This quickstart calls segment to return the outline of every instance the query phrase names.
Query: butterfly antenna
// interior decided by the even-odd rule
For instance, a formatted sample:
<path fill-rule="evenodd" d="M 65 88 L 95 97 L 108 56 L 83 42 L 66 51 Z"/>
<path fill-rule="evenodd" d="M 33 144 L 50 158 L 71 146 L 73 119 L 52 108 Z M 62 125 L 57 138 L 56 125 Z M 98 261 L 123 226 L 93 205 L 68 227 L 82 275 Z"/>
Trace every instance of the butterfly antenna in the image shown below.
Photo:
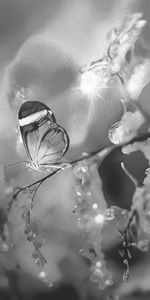
<path fill-rule="evenodd" d="M 27 161 L 20 161 L 18 162 L 12 163 L 4 166 L 4 169 L 9 167 L 23 163 L 27 163 Z"/>

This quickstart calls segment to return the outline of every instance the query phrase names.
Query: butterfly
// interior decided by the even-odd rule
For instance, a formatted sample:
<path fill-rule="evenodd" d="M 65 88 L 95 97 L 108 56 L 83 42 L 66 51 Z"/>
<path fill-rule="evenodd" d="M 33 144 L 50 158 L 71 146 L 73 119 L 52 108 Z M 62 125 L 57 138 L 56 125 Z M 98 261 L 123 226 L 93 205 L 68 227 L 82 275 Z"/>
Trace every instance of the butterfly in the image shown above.
<path fill-rule="evenodd" d="M 21 106 L 18 113 L 18 119 L 21 135 L 26 153 L 29 159 L 29 166 L 33 169 L 38 171 L 44 169 L 45 170 L 54 166 L 58 167 L 57 166 L 67 151 L 69 147 L 69 136 L 64 128 L 57 124 L 55 116 L 50 108 L 45 104 L 41 102 L 37 101 L 25 101 Z"/>

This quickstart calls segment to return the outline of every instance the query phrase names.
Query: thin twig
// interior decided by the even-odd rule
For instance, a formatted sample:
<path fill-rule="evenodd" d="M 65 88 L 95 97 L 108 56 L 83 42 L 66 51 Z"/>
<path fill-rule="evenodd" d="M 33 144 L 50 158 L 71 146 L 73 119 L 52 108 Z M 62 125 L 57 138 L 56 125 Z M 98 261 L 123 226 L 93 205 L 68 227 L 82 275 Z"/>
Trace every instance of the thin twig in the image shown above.
<path fill-rule="evenodd" d="M 71 167 L 77 163 L 81 161 L 92 159 L 94 159 L 94 157 L 98 159 L 99 159 L 99 157 L 97 158 L 97 156 L 101 155 L 101 157 L 106 153 L 110 152 L 112 149 L 113 147 L 113 150 L 115 146 L 111 146 L 109 147 L 104 149 L 98 150 L 92 153 L 93 154 L 88 154 L 88 155 L 84 157 L 84 156 L 78 159 L 71 162 L 64 162 L 61 167 L 57 169 L 53 172 L 47 175 L 41 179 L 40 179 L 35 182 L 31 183 L 31 184 L 26 186 L 22 188 L 19 188 L 17 192 L 15 193 L 14 194 L 11 201 L 10 200 L 9 205 L 7 211 L 11 211 L 10 210 L 13 203 L 17 198 L 20 193 L 26 190 L 28 190 L 32 187 L 36 185 L 38 185 L 38 186 L 34 192 L 34 193 L 32 200 L 33 203 L 33 198 L 34 198 L 37 191 L 42 184 L 44 182 L 49 178 L 58 173 L 69 167 Z"/>
<path fill-rule="evenodd" d="M 121 162 L 121 166 L 124 172 L 129 178 L 133 183 L 135 186 L 136 188 L 138 185 L 138 181 L 126 168 L 123 162 Z"/>
<path fill-rule="evenodd" d="M 10 202 L 9 203 L 7 210 L 7 211 L 11 211 L 10 210 L 14 201 L 15 200 L 16 200 L 19 194 L 24 191 L 29 189 L 34 186 L 38 184 L 38 188 L 35 190 L 32 200 L 33 203 L 33 198 L 34 198 L 36 193 L 38 189 L 42 184 L 45 181 L 52 176 L 56 174 L 60 171 L 62 170 L 60 169 L 55 170 L 53 173 L 51 173 L 49 174 L 41 179 L 40 179 L 33 183 L 22 188 L 19 188 L 17 192 L 13 194 L 13 196 Z"/>
<path fill-rule="evenodd" d="M 99 149 L 93 152 L 81 157 L 80 158 L 70 162 L 62 162 L 62 165 L 61 163 L 60 168 L 57 168 L 54 172 L 50 173 L 41 179 L 37 180 L 37 181 L 30 184 L 22 188 L 20 187 L 16 193 L 14 193 L 12 198 L 10 202 L 9 203 L 7 210 L 9 212 L 13 203 L 21 192 L 25 191 L 38 184 L 38 186 L 33 197 L 35 197 L 35 195 L 40 186 L 48 179 L 58 173 L 69 167 L 73 167 L 76 164 L 83 161 L 94 162 L 99 161 L 101 157 L 101 163 L 103 159 L 114 150 L 134 143 L 135 142 L 139 142 L 144 141 L 148 138 L 150 137 L 150 133 L 149 132 L 145 134 L 134 138 L 126 143 L 125 144 L 115 145 L 107 146 L 109 147 Z"/>

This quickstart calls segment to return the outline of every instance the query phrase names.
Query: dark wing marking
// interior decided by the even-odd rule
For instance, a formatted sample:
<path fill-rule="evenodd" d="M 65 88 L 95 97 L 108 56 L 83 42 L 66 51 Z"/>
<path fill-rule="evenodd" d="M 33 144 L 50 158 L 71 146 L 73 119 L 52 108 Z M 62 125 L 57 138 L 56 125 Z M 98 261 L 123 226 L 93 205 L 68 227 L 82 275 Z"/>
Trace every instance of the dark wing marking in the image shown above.
<path fill-rule="evenodd" d="M 52 123 L 56 123 L 56 121 L 55 116 L 50 108 L 45 104 L 41 102 L 37 101 L 27 101 L 23 103 L 20 108 L 18 114 L 18 118 L 20 119 L 27 118 L 25 117 L 30 116 L 38 112 L 45 110 L 47 111 L 47 120 L 48 118 L 51 122 Z"/>

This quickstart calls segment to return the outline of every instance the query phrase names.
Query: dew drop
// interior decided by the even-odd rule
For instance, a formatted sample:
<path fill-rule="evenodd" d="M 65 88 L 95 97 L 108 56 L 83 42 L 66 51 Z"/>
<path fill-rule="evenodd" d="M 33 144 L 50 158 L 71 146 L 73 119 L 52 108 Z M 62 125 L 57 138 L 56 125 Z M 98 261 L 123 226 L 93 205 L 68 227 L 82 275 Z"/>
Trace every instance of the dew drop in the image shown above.
<path fill-rule="evenodd" d="M 49 288 L 53 288 L 54 286 L 54 282 L 50 281 L 48 283 L 47 281 L 47 285 Z"/>
<path fill-rule="evenodd" d="M 113 281 L 111 279 L 107 279 L 105 282 L 106 287 L 107 286 L 109 286 L 113 285 Z"/>
<path fill-rule="evenodd" d="M 98 208 L 98 204 L 97 203 L 93 203 L 92 207 L 93 209 L 97 209 Z"/>
<path fill-rule="evenodd" d="M 0 246 L 0 251 L 4 253 L 8 252 L 9 250 L 9 248 L 8 244 L 4 243 L 3 242 Z"/>
<path fill-rule="evenodd" d="M 41 271 L 39 274 L 39 276 L 41 279 L 45 279 L 47 275 L 45 271 Z"/>
<path fill-rule="evenodd" d="M 96 263 L 96 267 L 99 268 L 103 267 L 102 266 L 102 265 L 101 261 L 97 261 Z"/>

